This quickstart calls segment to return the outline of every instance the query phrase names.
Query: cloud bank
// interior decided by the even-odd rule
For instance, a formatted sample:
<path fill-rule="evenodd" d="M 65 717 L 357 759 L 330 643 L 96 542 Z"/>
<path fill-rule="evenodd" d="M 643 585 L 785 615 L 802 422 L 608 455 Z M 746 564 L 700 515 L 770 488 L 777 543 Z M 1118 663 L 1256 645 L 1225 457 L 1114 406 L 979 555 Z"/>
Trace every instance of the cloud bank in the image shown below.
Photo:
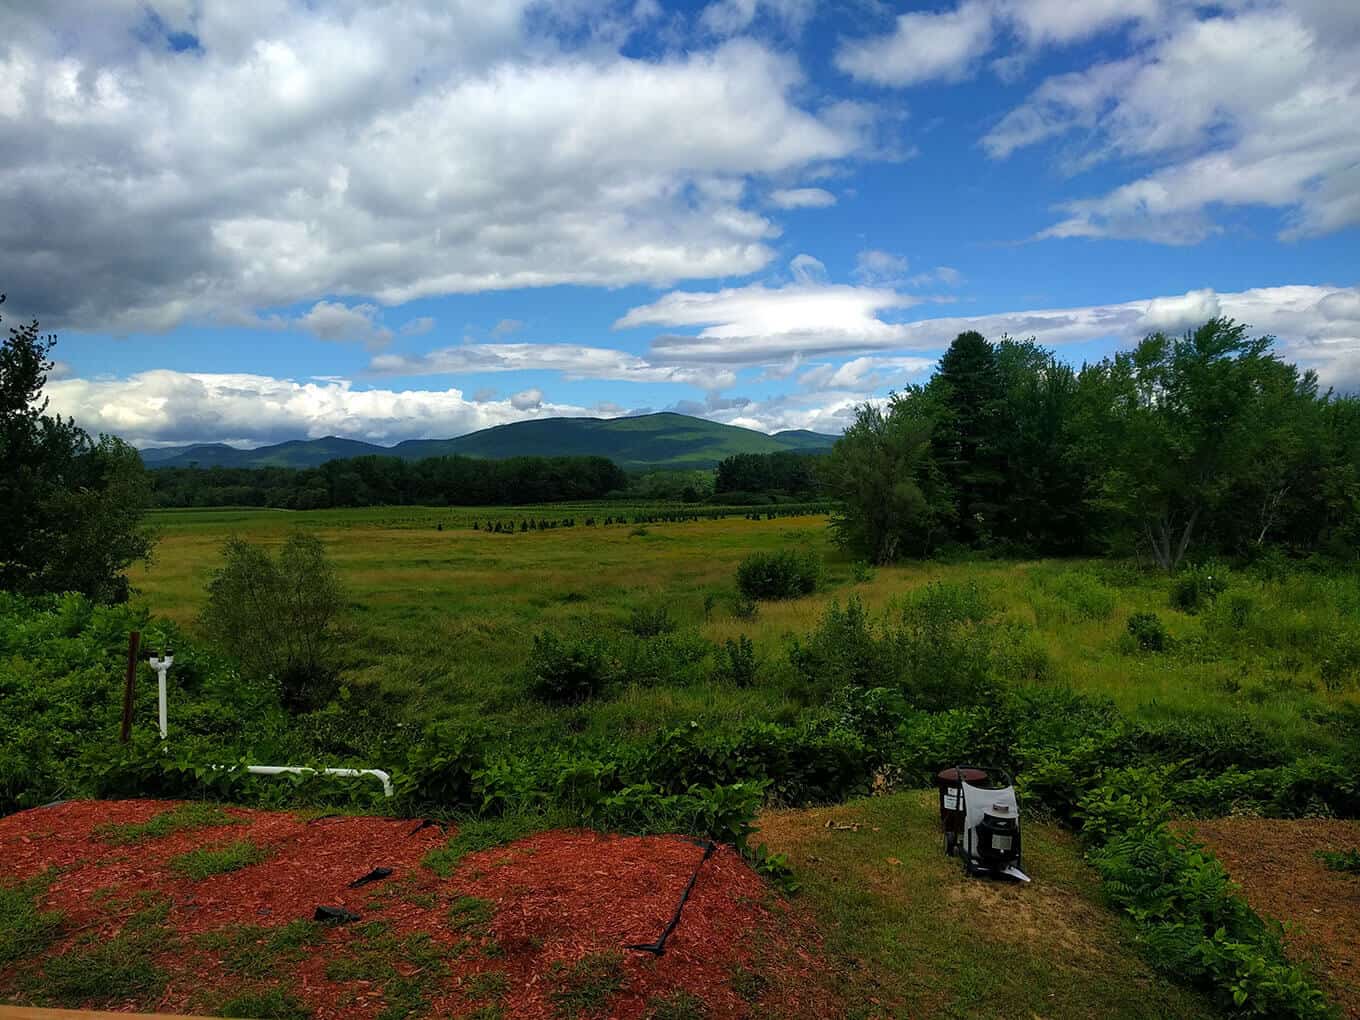
<path fill-rule="evenodd" d="M 419 297 L 566 284 L 613 286 L 748 274 L 768 263 L 779 227 L 758 211 L 750 181 L 848 157 L 864 146 L 868 115 L 847 102 L 810 108 L 798 64 L 767 45 L 743 38 L 645 60 L 618 52 L 638 19 L 616 21 L 614 45 L 578 42 L 552 11 L 520 3 L 368 2 L 120 2 L 57 0 L 51 4 L 0 6 L 0 249 L 8 253 L 4 285 L 50 326 L 111 332 L 168 330 L 192 320 L 241 321 L 263 308 L 351 297 L 393 306 Z M 797 207 L 820 199 L 794 191 L 783 198 Z"/>

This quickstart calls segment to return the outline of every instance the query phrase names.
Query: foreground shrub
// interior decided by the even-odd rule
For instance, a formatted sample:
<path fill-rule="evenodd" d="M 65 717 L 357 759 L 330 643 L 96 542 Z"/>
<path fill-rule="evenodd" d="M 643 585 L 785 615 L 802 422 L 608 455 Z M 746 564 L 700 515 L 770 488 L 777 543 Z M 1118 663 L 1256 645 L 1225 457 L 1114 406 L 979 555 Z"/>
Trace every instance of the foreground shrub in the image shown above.
<path fill-rule="evenodd" d="M 283 703 L 295 711 L 322 706 L 338 689 L 334 660 L 336 628 L 344 596 L 335 571 L 319 538 L 295 531 L 275 556 L 262 546 L 233 537 L 223 545 L 223 564 L 208 581 L 208 601 L 201 617 L 202 628 L 239 659 L 253 676 L 271 676 L 279 683 Z"/>
<path fill-rule="evenodd" d="M 773 553 L 759 552 L 747 556 L 740 564 L 737 571 L 737 585 L 740 592 L 749 599 L 773 600 L 795 598 L 813 593 L 816 589 L 822 574 L 822 564 L 816 553 L 785 549 Z"/>
<path fill-rule="evenodd" d="M 735 640 L 728 638 L 718 652 L 718 660 L 713 672 L 714 678 L 741 687 L 749 687 L 755 685 L 757 674 L 757 664 L 753 641 L 743 633 Z"/>
<path fill-rule="evenodd" d="M 651 637 L 673 632 L 678 624 L 671 618 L 668 608 L 664 606 L 656 607 L 636 607 L 631 610 L 628 626 L 630 632 L 641 637 Z"/>
<path fill-rule="evenodd" d="M 1227 588 L 1227 568 L 1218 565 L 1210 564 L 1205 566 L 1184 571 L 1173 580 L 1170 597 L 1172 607 L 1193 615 L 1212 604 Z"/>
<path fill-rule="evenodd" d="M 1319 676 L 1325 688 L 1330 691 L 1338 691 L 1360 686 L 1360 629 L 1348 629 L 1336 632 L 1329 636 L 1322 651 L 1322 658 L 1319 664 Z"/>
<path fill-rule="evenodd" d="M 1155 613 L 1137 613 L 1130 616 L 1127 623 L 1127 631 L 1138 650 L 1149 652 L 1164 652 L 1169 644 L 1169 637 L 1161 620 Z"/>
<path fill-rule="evenodd" d="M 790 661 L 799 674 L 818 691 L 827 692 L 843 685 L 874 688 L 893 681 L 886 651 L 870 624 L 868 614 L 858 596 L 852 596 L 843 609 L 837 600 L 826 609 L 816 630 L 801 639 L 794 637 L 789 652 Z"/>
<path fill-rule="evenodd" d="M 684 686 L 701 681 L 707 676 L 707 662 L 713 650 L 713 644 L 695 632 L 665 633 L 648 638 L 631 637 L 606 645 L 606 653 L 609 660 L 605 668 L 615 670 L 621 680 L 647 687 Z"/>
<path fill-rule="evenodd" d="M 443 813 L 480 807 L 481 793 L 477 777 L 485 762 L 486 733 L 477 727 L 458 724 L 428 726 L 421 739 L 408 753 L 406 766 L 395 778 L 396 793 L 409 813 Z"/>
<path fill-rule="evenodd" d="M 994 694 L 998 661 L 994 661 L 995 627 L 987 621 L 992 611 L 975 585 L 932 584 L 913 595 L 895 616 L 886 616 L 874 627 L 858 597 L 852 597 L 843 610 L 837 601 L 828 607 L 817 629 L 802 640 L 793 640 L 789 655 L 791 665 L 817 693 L 824 695 L 845 686 L 895 688 L 917 709 L 938 710 L 977 702 Z M 1018 671 L 1046 669 L 1033 654 L 1021 651 L 1014 666 Z"/>
<path fill-rule="evenodd" d="M 1115 593 L 1090 574 L 1078 571 L 1065 571 L 1057 580 L 1053 587 L 1054 594 L 1074 610 L 1079 617 L 1096 620 L 1108 619 L 1114 612 L 1116 601 Z"/>
<path fill-rule="evenodd" d="M 1093 845 L 1088 856 L 1102 877 L 1105 895 L 1131 918 L 1139 930 L 1143 949 L 1156 967 L 1204 987 L 1222 1007 L 1236 1015 L 1319 1020 L 1335 1016 L 1322 993 L 1286 958 L 1278 924 L 1268 925 L 1240 897 L 1221 864 L 1190 839 L 1172 833 L 1165 824 L 1168 806 L 1161 794 L 1168 773 L 1143 769 L 1116 770 L 1083 800 L 1084 835 Z"/>
<path fill-rule="evenodd" d="M 1129 728 L 1130 749 L 1141 757 L 1151 757 L 1170 762 L 1182 762 L 1188 770 L 1213 774 L 1232 766 L 1243 768 L 1260 768 L 1284 764 L 1290 757 L 1290 748 L 1279 734 L 1268 729 L 1244 712 L 1227 710 L 1194 716 L 1182 714 L 1156 721 L 1141 721 Z"/>
<path fill-rule="evenodd" d="M 694 723 L 665 732 L 653 743 L 640 767 L 639 776 L 665 793 L 679 793 L 695 787 L 713 787 L 757 782 L 774 802 L 791 806 L 834 802 L 868 792 L 873 759 L 860 736 L 844 727 L 808 722 L 796 727 L 753 721 L 735 733 L 716 734 Z"/>
<path fill-rule="evenodd" d="M 593 637 L 565 639 L 550 630 L 535 635 L 529 660 L 530 688 L 532 694 L 541 700 L 556 704 L 575 704 L 601 694 L 612 680 L 614 669 L 605 644 L 601 639 Z"/>

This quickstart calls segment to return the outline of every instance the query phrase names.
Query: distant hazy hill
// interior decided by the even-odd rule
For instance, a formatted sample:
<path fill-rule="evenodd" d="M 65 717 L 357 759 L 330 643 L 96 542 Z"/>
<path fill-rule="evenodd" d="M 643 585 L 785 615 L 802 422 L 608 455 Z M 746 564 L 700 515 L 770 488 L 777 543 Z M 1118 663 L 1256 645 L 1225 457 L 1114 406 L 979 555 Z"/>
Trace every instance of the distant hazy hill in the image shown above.
<path fill-rule="evenodd" d="M 291 441 L 244 451 L 216 443 L 143 451 L 143 461 L 150 467 L 312 467 L 331 460 L 368 455 L 382 455 L 413 459 L 456 454 L 493 460 L 525 455 L 554 456 L 595 455 L 608 457 L 627 470 L 706 468 L 733 454 L 826 450 L 838 437 L 802 430 L 792 430 L 772 435 L 675 413 L 660 413 L 623 418 L 555 418 L 524 421 L 495 427 L 447 440 L 411 440 L 389 447 L 333 437 L 307 441 Z"/>

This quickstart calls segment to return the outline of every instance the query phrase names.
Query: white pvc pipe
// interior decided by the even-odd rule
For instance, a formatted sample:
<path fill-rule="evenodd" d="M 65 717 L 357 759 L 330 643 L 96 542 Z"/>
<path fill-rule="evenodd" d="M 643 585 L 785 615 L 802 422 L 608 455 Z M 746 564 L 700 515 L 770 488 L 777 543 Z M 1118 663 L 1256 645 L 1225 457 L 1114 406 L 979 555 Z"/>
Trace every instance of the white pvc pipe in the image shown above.
<path fill-rule="evenodd" d="M 318 769 L 302 766 L 285 766 L 249 765 L 244 767 L 248 773 L 262 775 L 299 774 L 313 774 L 319 772 L 323 774 L 350 777 L 372 776 L 380 781 L 383 787 L 385 797 L 391 798 L 394 794 L 390 776 L 387 772 L 377 769 L 330 768 Z"/>
<path fill-rule="evenodd" d="M 348 777 L 372 776 L 381 782 L 385 798 L 392 798 L 394 792 L 389 773 L 378 769 L 326 768 L 320 770 L 310 767 L 290 766 L 245 765 L 247 773 L 262 775 L 297 774 L 313 774 L 319 771 L 323 774 Z M 163 741 L 167 736 L 167 673 L 173 662 L 173 655 L 167 655 L 163 658 L 151 657 L 149 663 L 158 675 L 158 699 L 160 735 Z M 214 765 L 213 770 L 221 770 L 227 766 Z"/>
<path fill-rule="evenodd" d="M 167 736 L 167 673 L 173 662 L 173 655 L 167 655 L 163 658 L 151 657 L 149 663 L 158 675 L 158 701 L 160 737 L 163 741 Z"/>

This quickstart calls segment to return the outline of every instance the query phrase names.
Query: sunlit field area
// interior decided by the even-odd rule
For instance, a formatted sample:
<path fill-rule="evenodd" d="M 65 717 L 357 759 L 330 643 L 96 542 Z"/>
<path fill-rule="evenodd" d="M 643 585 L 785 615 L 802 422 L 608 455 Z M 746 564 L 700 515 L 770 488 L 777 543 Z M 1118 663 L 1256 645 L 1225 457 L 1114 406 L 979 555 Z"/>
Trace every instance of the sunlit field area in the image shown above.
<path fill-rule="evenodd" d="M 270 544 L 299 528 L 321 537 L 340 570 L 349 605 L 344 644 L 349 683 L 385 694 L 408 722 L 445 716 L 493 720 L 515 737 L 575 734 L 638 735 L 686 720 L 792 719 L 806 696 L 787 663 L 790 640 L 815 630 L 830 604 L 860 600 L 871 616 L 891 616 L 908 594 L 932 583 L 975 586 L 994 613 L 1018 682 L 1064 685 L 1110 698 L 1124 713 L 1154 721 L 1183 718 L 1234 726 L 1250 723 L 1297 750 L 1326 750 L 1337 741 L 1328 710 L 1360 701 L 1346 664 L 1360 607 L 1360 581 L 1353 575 L 1237 571 L 1223 596 L 1194 613 L 1173 607 L 1167 575 L 1129 563 L 1077 560 L 934 562 L 868 569 L 833 547 L 825 515 L 752 520 L 736 509 L 728 519 L 634 525 L 633 518 L 685 509 L 583 504 L 528 508 L 384 508 L 343 511 L 161 511 L 154 518 L 162 536 L 153 562 L 132 575 L 152 611 L 193 629 L 224 540 L 231 534 Z M 601 636 L 626 667 L 612 698 L 554 709 L 525 696 L 525 666 L 536 632 Z M 825 560 L 824 582 L 813 596 L 759 604 L 754 616 L 743 618 L 733 585 L 736 566 L 751 552 L 786 548 L 811 549 Z M 758 682 L 740 687 L 711 678 L 715 649 L 745 634 L 754 642 Z M 1169 638 L 1164 651 L 1144 651 L 1129 637 L 1128 620 L 1139 612 L 1157 614 Z M 675 628 L 662 635 L 638 636 L 629 629 L 633 613 L 664 610 Z M 525 520 L 575 521 L 573 526 L 500 534 L 486 530 L 494 520 L 516 528 Z"/>

